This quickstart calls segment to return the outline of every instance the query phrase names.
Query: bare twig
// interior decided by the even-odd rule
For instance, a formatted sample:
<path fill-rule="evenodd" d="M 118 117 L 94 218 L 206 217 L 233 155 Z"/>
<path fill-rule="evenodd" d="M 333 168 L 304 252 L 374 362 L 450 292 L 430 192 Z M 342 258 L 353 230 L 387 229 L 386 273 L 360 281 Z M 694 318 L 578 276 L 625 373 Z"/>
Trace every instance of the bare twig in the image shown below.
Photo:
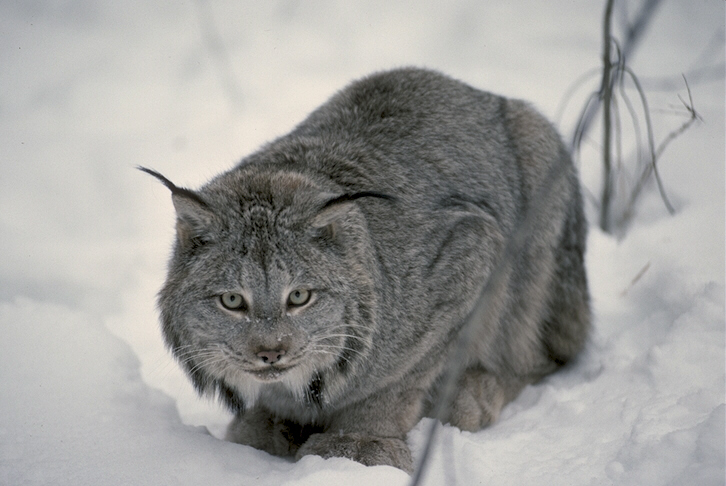
<path fill-rule="evenodd" d="M 633 21 L 632 26 L 628 31 L 627 38 L 621 49 L 622 56 L 625 60 L 631 54 L 642 37 L 657 7 L 661 0 L 648 0 L 643 6 Z M 591 123 L 595 118 L 597 113 L 601 106 L 599 100 L 596 104 L 587 102 L 585 112 L 579 117 L 582 122 L 580 129 L 582 134 L 580 138 L 585 137 L 591 127 Z M 606 7 L 606 14 L 608 14 L 607 5 Z M 610 24 L 604 27 L 610 28 Z M 612 10 L 608 13 L 612 14 Z M 609 0 L 608 3 L 613 3 Z M 607 37 L 612 38 L 612 36 Z"/>
<path fill-rule="evenodd" d="M 650 268 L 651 262 L 648 262 L 636 275 L 631 281 L 629 285 L 621 292 L 620 296 L 624 298 L 627 294 L 634 286 L 644 275 L 648 270 Z"/>
<path fill-rule="evenodd" d="M 612 120 L 613 142 L 615 154 L 614 173 L 613 180 L 623 169 L 623 135 L 622 122 L 620 114 L 620 108 L 618 98 L 619 97 L 613 96 L 612 101 Z M 612 189 L 615 191 L 617 186 Z"/>
<path fill-rule="evenodd" d="M 633 211 L 633 207 L 647 181 L 652 177 L 655 181 L 664 204 L 670 214 L 676 212 L 667 194 L 657 166 L 657 161 L 664 148 L 676 137 L 686 130 L 694 120 L 669 135 L 656 150 L 650 110 L 645 92 L 639 78 L 626 62 L 641 39 L 661 0 L 645 0 L 632 23 L 628 25 L 626 20 L 620 20 L 625 26 L 625 39 L 622 45 L 612 36 L 612 19 L 614 12 L 614 0 L 607 0 L 605 5 L 602 37 L 603 45 L 600 89 L 590 95 L 583 107 L 574 130 L 572 140 L 572 151 L 576 159 L 584 141 L 598 114 L 602 109 L 602 142 L 600 147 L 602 167 L 602 185 L 598 202 L 595 206 L 598 212 L 598 224 L 603 231 L 611 232 L 629 218 Z M 628 182 L 621 179 L 627 176 L 628 169 L 623 165 L 624 122 L 621 111 L 623 104 L 631 120 L 637 153 L 636 161 L 644 160 L 643 148 L 648 150 L 648 162 L 642 172 L 638 168 L 639 177 L 634 190 L 619 195 Z M 636 109 L 626 90 L 626 84 L 630 84 L 640 99 L 642 114 Z M 567 93 L 567 100 L 593 73 L 589 71 L 576 81 Z M 629 198 L 631 202 L 614 216 L 616 198 L 622 200 Z M 627 19 L 627 13 L 621 10 L 621 19 Z M 685 107 L 691 106 L 684 102 Z"/>
<path fill-rule="evenodd" d="M 599 68 L 592 68 L 576 79 L 565 92 L 559 103 L 554 120 L 559 125 L 566 110 L 567 106 L 574 95 L 584 84 L 599 74 L 600 70 Z"/>
<path fill-rule="evenodd" d="M 683 79 L 688 93 L 689 98 L 688 103 L 679 96 L 679 98 L 690 115 L 689 119 L 678 128 L 669 133 L 663 141 L 659 144 L 657 149 L 652 148 L 652 163 L 646 166 L 637 183 L 631 193 L 626 210 L 623 216 L 623 222 L 627 222 L 632 216 L 637 201 L 652 172 L 657 175 L 657 171 L 656 162 L 663 153 L 668 145 L 687 130 L 697 121 L 702 119 L 695 109 L 693 102 L 692 94 L 687 80 L 684 75 Z M 656 181 L 660 181 L 659 177 L 656 177 Z M 672 205 L 668 210 L 673 210 Z"/>
<path fill-rule="evenodd" d="M 648 140 L 648 146 L 650 154 L 650 164 L 646 166 L 643 176 L 645 180 L 652 174 L 655 179 L 662 199 L 666 207 L 670 214 L 674 214 L 675 210 L 668 199 L 657 168 L 657 163 L 658 157 L 655 148 L 655 143 L 649 109 L 645 93 L 635 73 L 631 69 L 626 68 L 625 72 L 628 73 L 635 87 L 639 94 L 642 103 Z"/>
<path fill-rule="evenodd" d="M 726 69 L 726 63 L 720 62 L 687 70 L 684 74 L 690 81 L 691 85 L 695 85 L 702 83 L 711 82 L 724 79 L 724 73 Z M 669 77 L 651 77 L 645 78 L 641 77 L 641 83 L 651 91 L 671 91 L 677 88 L 681 81 L 681 77 L 677 76 Z"/>
<path fill-rule="evenodd" d="M 608 0 L 605 7 L 603 34 L 603 54 L 602 58 L 603 64 L 600 98 L 603 111 L 603 151 L 602 155 L 603 173 L 603 184 L 601 194 L 601 202 L 599 220 L 599 225 L 603 231 L 610 232 L 610 215 L 612 191 L 613 187 L 611 157 L 611 113 L 612 105 L 611 101 L 612 95 L 611 72 L 612 68 L 611 55 L 612 38 L 611 29 L 612 15 L 614 0 Z"/>
<path fill-rule="evenodd" d="M 690 114 L 690 118 L 677 129 L 673 131 L 661 142 L 656 150 L 656 157 L 660 157 L 660 156 L 668 145 L 674 140 L 688 129 L 691 125 L 697 121 L 702 121 L 701 116 L 696 112 L 693 101 L 692 93 L 690 89 L 688 81 L 683 74 L 683 80 L 685 84 L 689 99 L 687 103 L 679 94 L 679 98 L 687 112 Z"/>
<path fill-rule="evenodd" d="M 597 92 L 591 93 L 586 102 L 580 115 L 572 137 L 572 149 L 573 153 L 577 153 L 579 150 L 592 122 L 592 118 L 597 114 L 597 108 L 592 107 L 598 105 L 599 101 Z"/>
<path fill-rule="evenodd" d="M 629 113 L 631 121 L 633 125 L 633 133 L 635 137 L 636 160 L 642 160 L 642 142 L 641 135 L 642 131 L 639 120 L 632 102 L 625 88 L 624 78 L 621 75 L 621 83 L 619 83 L 619 94 L 623 101 Z"/>
<path fill-rule="evenodd" d="M 726 27 L 722 26 L 713 33 L 710 40 L 683 75 L 689 79 L 690 86 L 696 85 L 700 83 L 714 81 L 724 79 L 725 69 L 726 65 L 723 61 L 724 46 L 724 42 L 726 35 Z M 649 90 L 660 90 L 671 91 L 679 88 L 681 81 L 681 76 L 669 76 L 667 77 L 641 77 L 642 84 Z"/>
<path fill-rule="evenodd" d="M 622 55 L 624 59 L 628 58 L 630 53 L 634 50 L 646 29 L 648 24 L 653 17 L 656 9 L 662 0 L 646 0 L 636 16 L 634 21 L 631 25 L 626 34 L 625 41 L 623 45 L 623 51 Z"/>

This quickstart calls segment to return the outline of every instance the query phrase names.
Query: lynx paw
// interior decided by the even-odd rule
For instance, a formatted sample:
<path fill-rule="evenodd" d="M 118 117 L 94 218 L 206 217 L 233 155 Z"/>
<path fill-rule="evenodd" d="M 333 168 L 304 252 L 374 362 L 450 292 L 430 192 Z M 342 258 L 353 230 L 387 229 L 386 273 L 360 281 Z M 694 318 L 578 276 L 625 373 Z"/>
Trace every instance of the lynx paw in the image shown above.
<path fill-rule="evenodd" d="M 451 407 L 449 418 L 449 423 L 465 431 L 476 431 L 493 422 L 497 419 L 501 410 L 505 403 L 505 395 L 504 391 L 497 381 L 494 376 L 482 370 L 468 369 L 460 380 L 460 390 Z"/>
<path fill-rule="evenodd" d="M 294 456 L 300 445 L 305 442 L 311 433 L 319 431 L 315 426 L 303 426 L 290 421 L 280 419 L 260 410 L 254 410 L 243 415 L 236 416 L 227 428 L 226 440 L 251 446 L 277 456 Z"/>
<path fill-rule="evenodd" d="M 340 435 L 325 433 L 311 435 L 296 453 L 296 460 L 306 455 L 318 455 L 324 458 L 343 457 L 351 459 L 368 466 L 379 465 L 390 465 L 410 473 L 413 471 L 411 452 L 405 442 L 401 439 L 372 436 L 355 433 Z"/>

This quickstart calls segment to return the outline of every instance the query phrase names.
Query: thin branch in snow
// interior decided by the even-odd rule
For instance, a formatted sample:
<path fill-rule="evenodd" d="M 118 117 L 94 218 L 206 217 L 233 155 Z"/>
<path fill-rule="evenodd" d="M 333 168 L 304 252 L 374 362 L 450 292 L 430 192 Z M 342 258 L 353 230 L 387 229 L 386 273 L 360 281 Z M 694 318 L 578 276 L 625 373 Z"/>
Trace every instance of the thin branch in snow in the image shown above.
<path fill-rule="evenodd" d="M 627 205 L 621 220 L 621 225 L 627 224 L 632 218 L 637 201 L 651 174 L 655 174 L 655 179 L 659 184 L 659 189 L 661 189 L 660 180 L 657 170 L 656 161 L 661 157 L 668 145 L 690 128 L 694 123 L 703 120 L 694 107 L 692 94 L 685 75 L 683 78 L 688 95 L 688 103 L 679 94 L 679 97 L 686 111 L 691 116 L 680 127 L 669 133 L 657 148 L 652 147 L 652 162 L 646 166 L 632 191 Z M 674 211 L 671 205 L 668 211 Z M 662 197 L 665 193 L 661 192 Z"/>
<path fill-rule="evenodd" d="M 702 117 L 696 112 L 693 101 L 692 93 L 685 75 L 682 76 L 687 90 L 689 100 L 687 102 L 679 95 L 678 97 L 686 111 L 686 112 L 690 114 L 690 118 L 677 129 L 673 131 L 661 142 L 656 151 L 656 157 L 660 157 L 668 145 L 674 140 L 688 129 L 691 125 L 697 121 L 703 121 Z"/>
<path fill-rule="evenodd" d="M 645 120 L 646 130 L 650 155 L 650 162 L 643 174 L 644 183 L 652 173 L 656 182 L 662 199 L 666 207 L 670 214 L 674 214 L 675 210 L 669 200 L 665 192 L 657 167 L 658 154 L 656 152 L 652 124 L 650 116 L 650 112 L 644 91 L 636 75 L 630 68 L 626 67 L 625 71 L 630 77 L 638 93 L 642 103 Z M 634 203 L 637 198 L 637 193 L 634 199 L 631 199 Z"/>
<path fill-rule="evenodd" d="M 634 286 L 645 274 L 650 268 L 651 262 L 648 262 L 636 275 L 631 281 L 629 285 L 621 292 L 620 296 L 624 298 L 627 294 Z"/>
<path fill-rule="evenodd" d="M 590 140 L 588 134 L 601 115 L 601 148 L 602 180 L 599 197 L 594 206 L 597 210 L 599 227 L 606 232 L 622 232 L 634 212 L 634 206 L 647 182 L 652 178 L 655 182 L 663 202 L 670 215 L 676 211 L 667 194 L 656 163 L 666 146 L 697 120 L 693 117 L 680 128 L 672 133 L 656 148 L 650 109 L 643 85 L 627 61 L 641 39 L 661 0 L 645 0 L 632 23 L 628 24 L 625 4 L 619 3 L 624 40 L 622 46 L 612 34 L 612 18 L 615 12 L 616 0 L 606 0 L 602 32 L 603 47 L 600 85 L 598 89 L 590 94 L 583 106 L 574 129 L 571 144 L 574 159 L 578 161 L 585 140 Z M 644 169 L 637 168 L 629 170 L 625 165 L 623 153 L 626 129 L 626 119 L 629 118 L 635 140 L 635 163 L 640 164 L 647 157 L 648 161 Z M 559 117 L 575 91 L 594 75 L 593 71 L 588 71 L 575 81 L 568 90 L 559 108 Z M 638 111 L 625 86 L 635 90 L 640 101 Z M 692 104 L 682 100 L 688 114 L 693 115 Z M 713 38 L 723 38 L 722 34 Z M 635 187 L 631 191 L 627 186 Z"/>
<path fill-rule="evenodd" d="M 599 227 L 606 232 L 610 232 L 610 211 L 612 206 L 611 202 L 613 190 L 613 182 L 611 156 L 611 134 L 612 126 L 611 122 L 612 104 L 612 70 L 611 49 L 613 42 L 611 31 L 611 25 L 614 0 L 607 0 L 604 17 L 603 36 L 603 52 L 602 59 L 603 63 L 601 87 L 599 93 L 603 115 L 603 144 L 602 159 L 603 181 L 600 200 Z"/>

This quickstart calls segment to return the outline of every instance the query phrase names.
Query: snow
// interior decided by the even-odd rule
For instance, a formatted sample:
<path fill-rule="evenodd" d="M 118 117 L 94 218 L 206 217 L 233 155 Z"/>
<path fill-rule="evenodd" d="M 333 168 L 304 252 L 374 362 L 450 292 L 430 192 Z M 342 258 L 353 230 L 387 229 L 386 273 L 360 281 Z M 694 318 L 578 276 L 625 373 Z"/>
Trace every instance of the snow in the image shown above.
<path fill-rule="evenodd" d="M 179 184 L 196 187 L 272 137 L 282 134 L 347 81 L 378 69 L 411 64 L 437 68 L 481 88 L 529 100 L 554 119 L 563 93 L 580 74 L 599 64 L 601 2 L 536 1 L 486 2 L 281 1 L 192 3 L 152 1 L 108 2 L 58 1 L 0 3 L 0 248 L 0 485 L 109 485 L 118 484 L 405 485 L 410 477 L 391 467 L 366 467 L 344 459 L 306 457 L 297 463 L 219 439 L 230 416 L 215 404 L 199 400 L 162 345 L 154 305 L 172 238 L 173 210 L 166 189 L 133 169 L 136 164 L 154 167 Z M 647 193 L 628 235 L 616 239 L 591 227 L 587 258 L 596 328 L 585 354 L 566 369 L 523 391 L 493 426 L 473 434 L 442 425 L 428 469 L 426 484 L 712 485 L 725 483 L 724 236 L 724 76 L 716 79 L 689 79 L 696 108 L 705 120 L 671 144 L 660 164 L 661 176 L 678 212 L 669 217 L 654 190 Z M 724 64 L 724 3 L 665 1 L 631 62 L 646 86 L 659 140 L 685 120 L 671 112 L 685 92 L 677 76 L 705 64 Z M 582 179 L 591 192 L 597 193 L 598 159 L 586 154 L 581 162 Z M 412 451 L 419 458 L 430 421 L 426 418 L 408 435 Z M 570 132 L 579 98 L 561 119 L 563 133 Z M 675 90 L 657 90 L 660 77 L 674 77 Z"/>

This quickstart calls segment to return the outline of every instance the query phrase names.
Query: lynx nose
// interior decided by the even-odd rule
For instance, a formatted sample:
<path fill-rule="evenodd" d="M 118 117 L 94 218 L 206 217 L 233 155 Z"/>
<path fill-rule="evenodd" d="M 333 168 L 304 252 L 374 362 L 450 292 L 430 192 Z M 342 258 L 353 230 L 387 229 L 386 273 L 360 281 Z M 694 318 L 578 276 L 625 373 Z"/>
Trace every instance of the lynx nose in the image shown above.
<path fill-rule="evenodd" d="M 280 349 L 276 350 L 264 350 L 257 353 L 257 356 L 265 363 L 269 364 L 273 364 L 279 361 L 286 352 L 284 349 Z"/>

